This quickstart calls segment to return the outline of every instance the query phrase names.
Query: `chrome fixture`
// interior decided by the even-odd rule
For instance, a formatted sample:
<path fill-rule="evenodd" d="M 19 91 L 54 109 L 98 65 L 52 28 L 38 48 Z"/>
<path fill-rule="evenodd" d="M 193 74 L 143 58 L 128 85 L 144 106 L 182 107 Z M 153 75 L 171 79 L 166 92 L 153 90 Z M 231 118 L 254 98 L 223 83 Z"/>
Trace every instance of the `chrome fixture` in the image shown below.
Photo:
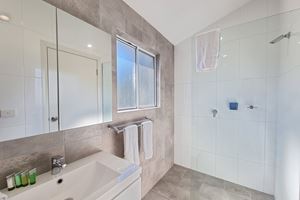
<path fill-rule="evenodd" d="M 218 110 L 216 109 L 212 109 L 211 111 L 213 115 L 213 119 L 214 118 L 217 116 L 218 112 Z"/>
<path fill-rule="evenodd" d="M 248 109 L 253 110 L 253 109 L 257 109 L 258 107 L 253 105 L 249 105 L 248 108 Z"/>
<path fill-rule="evenodd" d="M 56 175 L 59 174 L 62 170 L 62 169 L 66 167 L 66 165 L 65 160 L 63 156 L 57 155 L 59 156 L 55 156 L 51 158 L 51 171 L 52 175 Z"/>
<path fill-rule="evenodd" d="M 132 121 L 127 123 L 123 123 L 114 125 L 108 125 L 108 128 L 112 129 L 112 131 L 113 129 L 115 133 L 119 134 L 123 132 L 125 127 L 126 127 L 130 125 L 138 125 L 136 126 L 141 127 L 143 122 L 148 121 L 154 121 L 149 118 L 145 117 L 145 118 L 138 120 Z"/>
<path fill-rule="evenodd" d="M 51 122 L 55 122 L 58 121 L 58 117 L 56 116 L 52 117 L 51 118 Z"/>
<path fill-rule="evenodd" d="M 288 34 L 283 34 L 279 36 L 270 42 L 270 44 L 274 44 L 280 41 L 285 38 L 290 39 L 291 35 L 291 32 L 286 33 Z"/>

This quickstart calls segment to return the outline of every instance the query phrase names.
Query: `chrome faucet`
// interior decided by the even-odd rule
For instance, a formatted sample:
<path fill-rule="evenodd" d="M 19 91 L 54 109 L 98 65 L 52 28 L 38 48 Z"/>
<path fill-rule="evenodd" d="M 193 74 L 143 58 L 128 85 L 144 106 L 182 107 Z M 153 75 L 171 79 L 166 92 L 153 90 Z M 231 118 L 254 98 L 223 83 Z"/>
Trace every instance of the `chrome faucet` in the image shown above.
<path fill-rule="evenodd" d="M 55 156 L 51 158 L 51 173 L 52 175 L 56 175 L 60 173 L 62 170 L 62 169 L 66 167 L 66 165 L 65 160 L 63 156 L 57 155 L 59 156 Z"/>

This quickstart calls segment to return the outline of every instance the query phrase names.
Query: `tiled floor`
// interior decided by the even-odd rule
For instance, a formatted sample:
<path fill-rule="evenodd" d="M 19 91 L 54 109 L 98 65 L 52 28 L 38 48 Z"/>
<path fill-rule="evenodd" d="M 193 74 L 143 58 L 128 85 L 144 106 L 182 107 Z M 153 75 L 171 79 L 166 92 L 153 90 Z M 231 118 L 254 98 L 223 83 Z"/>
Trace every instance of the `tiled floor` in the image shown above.
<path fill-rule="evenodd" d="M 142 200 L 275 200 L 272 196 L 261 193 L 238 185 L 225 181 L 191 170 L 175 165 L 154 187 Z"/>

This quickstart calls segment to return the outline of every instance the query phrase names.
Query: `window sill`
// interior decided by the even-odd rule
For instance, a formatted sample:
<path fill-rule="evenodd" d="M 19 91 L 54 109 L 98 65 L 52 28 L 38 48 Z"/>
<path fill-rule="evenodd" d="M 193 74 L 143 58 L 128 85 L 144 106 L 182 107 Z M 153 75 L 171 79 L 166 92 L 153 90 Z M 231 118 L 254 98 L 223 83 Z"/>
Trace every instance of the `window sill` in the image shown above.
<path fill-rule="evenodd" d="M 155 107 L 144 108 L 134 109 L 122 110 L 118 110 L 117 113 L 121 113 L 134 112 L 142 111 L 153 110 L 158 109 L 161 107 L 159 106 Z"/>

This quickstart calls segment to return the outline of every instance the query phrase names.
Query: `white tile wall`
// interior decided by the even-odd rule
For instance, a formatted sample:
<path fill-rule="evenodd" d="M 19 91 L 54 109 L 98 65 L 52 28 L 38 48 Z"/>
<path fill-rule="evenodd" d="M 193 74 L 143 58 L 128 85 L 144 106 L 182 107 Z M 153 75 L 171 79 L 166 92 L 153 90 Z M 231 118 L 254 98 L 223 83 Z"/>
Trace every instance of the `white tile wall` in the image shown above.
<path fill-rule="evenodd" d="M 238 179 L 237 181 L 238 175 L 238 163 L 237 159 L 233 158 L 220 156 L 216 156 L 216 176 L 225 180 L 227 180 L 234 183 L 238 183 Z"/>
<path fill-rule="evenodd" d="M 266 112 L 266 121 L 270 122 L 274 122 L 277 120 L 278 102 L 278 77 L 274 77 L 270 78 L 267 78 L 267 86 Z"/>
<path fill-rule="evenodd" d="M 239 127 L 238 146 L 238 155 L 239 159 L 250 160 L 248 161 L 259 162 L 264 162 L 264 157 L 265 135 L 265 123 L 263 122 L 244 121 L 240 121 Z"/>
<path fill-rule="evenodd" d="M 192 157 L 191 165 L 190 167 L 195 170 L 197 170 L 206 174 L 210 175 L 215 176 L 215 154 L 204 151 L 194 148 L 192 148 L 192 154 L 191 159 Z"/>
<path fill-rule="evenodd" d="M 207 152 L 214 153 L 215 153 L 215 147 L 216 127 L 216 120 L 215 120 L 211 118 L 198 117 L 200 118 L 193 117 L 195 118 L 192 118 L 191 130 L 192 134 L 191 143 L 193 148 L 196 148 Z"/>
<path fill-rule="evenodd" d="M 200 83 L 214 82 L 216 81 L 217 75 L 216 71 L 206 71 L 202 73 L 194 73 L 194 71 L 190 72 L 192 73 L 192 81 L 193 83 L 197 83 L 202 84 Z M 192 66 L 195 64 L 190 65 Z"/>
<path fill-rule="evenodd" d="M 217 86 L 216 82 L 203 82 L 202 84 L 198 83 L 196 84 L 192 84 L 191 89 L 191 100 L 192 116 L 197 117 L 211 117 L 212 115 L 211 110 L 216 108 L 217 106 L 216 91 L 217 93 Z"/>
<path fill-rule="evenodd" d="M 300 141 L 299 136 L 300 125 L 299 121 L 300 105 L 299 107 L 300 95 L 299 89 L 300 81 L 300 59 L 299 55 L 300 49 L 300 35 L 295 35 L 289 40 L 285 40 L 273 45 L 267 43 L 282 34 L 291 31 L 295 33 L 300 31 L 300 12 L 296 11 L 277 15 L 276 14 L 300 8 L 300 0 L 254 0 L 245 6 L 213 24 L 203 31 L 222 27 L 222 37 L 220 57 L 217 72 L 201 73 L 195 73 L 192 61 L 186 62 L 187 59 L 194 59 L 187 53 L 194 53 L 191 51 L 192 37 L 175 47 L 175 51 L 181 51 L 175 57 L 175 71 L 181 72 L 176 75 L 192 84 L 190 90 L 192 95 L 191 107 L 194 115 L 209 118 L 209 108 L 216 105 L 219 111 L 216 121 L 217 129 L 215 139 L 215 153 L 200 150 L 194 148 L 191 155 L 192 161 L 189 167 L 211 174 L 221 178 L 275 195 L 277 200 L 298 200 L 300 195 L 299 164 Z M 240 111 L 228 111 L 228 101 L 240 101 Z M 175 145 L 175 163 L 180 159 L 176 152 L 182 152 L 179 148 L 188 148 L 192 143 L 180 147 Z M 255 104 L 258 108 L 254 110 L 247 109 L 248 104 Z M 189 64 L 190 66 L 185 72 L 192 73 L 188 76 L 180 76 Z M 267 16 L 273 16 L 259 21 L 251 21 Z M 209 87 L 214 90 L 216 89 L 216 93 L 207 91 Z M 208 136 L 197 135 L 207 141 Z M 195 122 L 191 118 L 192 128 Z M 216 83 L 216 88 L 210 87 Z M 194 125 L 198 130 L 200 125 Z M 276 181 L 276 191 L 273 185 Z M 213 98 L 217 97 L 216 104 Z M 182 158 L 187 156 L 181 153 Z M 206 96 L 211 94 L 211 98 Z"/>
<path fill-rule="evenodd" d="M 177 86 L 175 89 L 175 101 L 174 99 L 175 108 L 174 113 L 175 111 L 175 116 L 190 116 L 191 112 L 191 84 L 189 83 L 177 83 L 176 86 Z"/>
<path fill-rule="evenodd" d="M 263 164 L 245 160 L 239 160 L 238 167 L 238 181 L 240 184 L 256 190 L 263 191 L 264 175 L 264 166 Z"/>
<path fill-rule="evenodd" d="M 239 43 L 236 39 L 232 41 L 224 42 L 221 43 L 220 52 L 220 57 L 218 62 L 217 75 L 217 80 L 220 81 L 228 81 L 237 80 L 239 77 Z"/>
<path fill-rule="evenodd" d="M 216 141 L 216 154 L 223 156 L 231 157 L 232 158 L 237 159 L 238 155 L 238 131 L 239 125 L 236 120 L 218 120 L 217 132 Z"/>
<path fill-rule="evenodd" d="M 175 134 L 174 143 L 180 145 L 186 145 L 191 144 L 192 139 L 191 122 L 191 118 L 184 116 L 176 116 L 174 121 L 175 127 Z"/>
<path fill-rule="evenodd" d="M 300 114 L 300 107 L 298 103 L 300 100 L 299 88 L 300 82 L 300 67 L 292 67 L 290 71 L 282 74 L 279 79 L 279 87 L 278 110 L 277 140 L 276 157 L 277 157 L 276 174 L 276 191 L 275 193 L 279 200 L 289 199 L 294 200 L 298 200 L 299 196 L 300 180 L 299 182 L 300 166 L 300 139 L 299 134 L 300 126 L 299 122 Z M 294 52 L 295 54 L 298 52 Z"/>
<path fill-rule="evenodd" d="M 276 129 L 277 95 L 278 67 L 273 69 L 273 65 L 278 62 L 269 62 L 270 56 L 281 55 L 278 51 L 279 47 L 273 47 L 270 55 L 269 50 L 269 41 L 271 36 L 267 31 L 268 20 L 264 19 L 223 30 L 222 32 L 221 51 L 217 70 L 212 72 L 196 73 L 192 63 L 188 62 L 190 75 L 186 75 L 182 67 L 191 57 L 183 50 L 192 48 L 190 39 L 175 48 L 177 53 L 182 52 L 181 59 L 176 58 L 175 71 L 184 74 L 179 78 L 180 82 L 189 84 L 175 83 L 175 89 L 178 93 L 175 98 L 175 109 L 181 112 L 175 115 L 175 120 L 179 120 L 179 114 L 185 111 L 185 107 L 190 107 L 191 112 L 189 117 L 181 120 L 186 122 L 190 126 L 185 126 L 181 124 L 175 125 L 175 136 L 178 140 L 179 145 L 175 145 L 175 162 L 191 168 L 229 181 L 272 194 L 274 193 L 274 184 Z M 229 110 L 229 102 L 239 102 L 239 111 Z M 185 139 L 178 135 L 185 130 L 191 132 L 190 140 Z M 212 117 L 211 109 L 217 108 L 219 112 L 216 118 Z M 186 90 L 190 91 L 189 101 L 185 101 Z M 256 106 L 254 110 L 248 109 L 250 105 Z M 184 156 L 183 151 L 189 153 Z M 257 11 L 263 13 L 262 9 Z"/>
<path fill-rule="evenodd" d="M 256 121 L 265 121 L 266 114 L 265 110 L 266 104 L 266 79 L 243 79 L 241 82 L 240 104 L 241 119 L 245 120 Z M 251 109 L 247 108 L 252 104 L 255 108 L 251 110 Z"/>
<path fill-rule="evenodd" d="M 177 164 L 188 168 L 191 168 L 192 164 L 192 160 L 191 147 L 187 145 L 183 145 L 175 143 L 176 147 L 174 150 L 174 159 L 175 159 Z"/>
<path fill-rule="evenodd" d="M 276 139 L 277 131 L 277 126 L 276 122 L 267 122 L 266 125 L 266 131 L 265 148 L 265 162 L 270 165 L 274 165 L 276 161 L 276 147 L 277 137 Z"/>
<path fill-rule="evenodd" d="M 275 164 L 267 164 L 265 165 L 264 174 L 264 178 L 263 191 L 265 191 L 265 192 L 270 194 L 274 194 L 275 186 L 274 188 L 275 176 L 275 171 L 276 169 Z"/>
<path fill-rule="evenodd" d="M 221 81 L 217 83 L 217 108 L 218 106 L 219 113 L 218 117 L 222 119 L 237 119 L 239 118 L 241 113 L 236 111 L 228 110 L 229 102 L 240 102 L 241 98 L 240 99 L 241 81 L 237 80 L 233 80 L 231 81 Z M 238 105 L 241 106 L 243 105 Z"/>
<path fill-rule="evenodd" d="M 192 65 L 192 49 L 191 47 L 192 41 L 191 37 L 184 42 L 180 44 L 179 43 L 179 48 L 176 48 L 174 54 L 175 62 L 182 67 L 178 67 L 175 71 L 175 75 L 174 78 L 175 84 L 178 83 L 189 83 L 193 80 L 191 80 L 191 74 L 192 76 L 191 70 L 192 70 L 190 66 Z"/>
<path fill-rule="evenodd" d="M 257 78 L 263 78 L 266 76 L 267 60 L 266 58 L 267 54 L 266 43 L 267 39 L 265 34 L 261 35 L 254 35 L 254 36 L 243 39 L 240 40 L 240 74 L 242 79 Z"/>

